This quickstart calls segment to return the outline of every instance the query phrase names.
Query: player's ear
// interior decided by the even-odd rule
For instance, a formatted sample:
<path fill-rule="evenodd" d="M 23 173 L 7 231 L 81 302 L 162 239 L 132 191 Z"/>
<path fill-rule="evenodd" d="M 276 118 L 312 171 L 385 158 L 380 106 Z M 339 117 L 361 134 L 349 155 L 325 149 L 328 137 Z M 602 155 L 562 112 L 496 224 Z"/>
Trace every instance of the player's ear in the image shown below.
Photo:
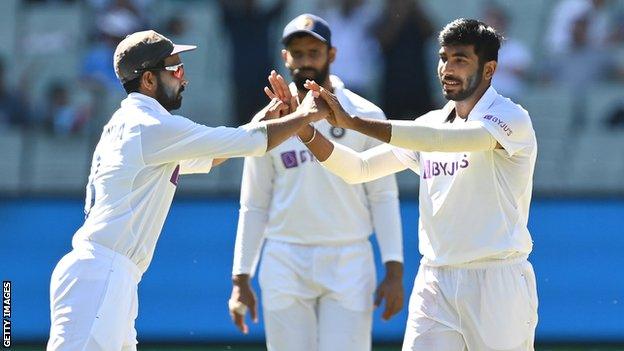
<path fill-rule="evenodd" d="M 495 72 L 497 65 L 497 61 L 493 60 L 486 62 L 484 66 L 484 76 L 485 80 L 491 80 Z"/>
<path fill-rule="evenodd" d="M 333 63 L 336 57 L 337 52 L 337 48 L 335 47 L 331 47 L 328 52 L 329 59 L 329 63 Z"/>
<path fill-rule="evenodd" d="M 282 49 L 281 52 L 281 56 L 283 60 L 285 63 L 286 67 L 290 66 L 288 64 L 287 58 L 288 54 L 288 51 L 285 49 Z"/>
<path fill-rule="evenodd" d="M 141 87 L 147 91 L 148 92 L 152 92 L 156 91 L 157 85 L 156 77 L 154 73 L 150 71 L 147 71 L 142 73 L 141 78 Z"/>

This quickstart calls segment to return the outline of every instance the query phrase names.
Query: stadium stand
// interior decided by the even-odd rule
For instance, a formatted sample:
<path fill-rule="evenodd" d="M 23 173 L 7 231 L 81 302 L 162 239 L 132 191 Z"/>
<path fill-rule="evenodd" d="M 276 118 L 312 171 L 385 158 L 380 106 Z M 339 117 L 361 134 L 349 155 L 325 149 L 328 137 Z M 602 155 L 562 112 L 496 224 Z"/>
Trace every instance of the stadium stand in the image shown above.
<path fill-rule="evenodd" d="M 28 171 L 23 178 L 25 188 L 32 192 L 38 193 L 67 196 L 67 195 L 84 193 L 84 187 L 87 181 L 91 160 L 92 148 L 87 137 L 81 136 L 54 136 L 42 133 L 28 134 L 28 148 L 23 151 L 29 154 L 31 163 Z"/>
<path fill-rule="evenodd" d="M 539 195 L 611 194 L 624 192 L 624 183 L 619 180 L 624 171 L 624 158 L 615 153 L 607 159 L 602 150 L 622 150 L 622 132 L 609 130 L 604 123 L 607 114 L 624 100 L 622 83 L 603 84 L 592 88 L 586 98 L 539 80 L 539 63 L 543 53 L 540 35 L 544 30 L 555 2 L 498 0 L 494 2 L 507 10 L 512 19 L 510 34 L 528 44 L 535 55 L 536 67 L 526 93 L 519 101 L 531 114 L 540 146 L 534 181 L 535 193 Z M 71 84 L 79 79 L 81 58 L 87 47 L 93 19 L 97 14 L 82 2 L 42 3 L 27 4 L 18 0 L 6 0 L 0 17 L 0 54 L 16 53 L 8 59 L 7 65 L 18 67 L 17 73 L 9 76 L 15 84 L 24 73 L 31 82 L 30 102 L 38 113 L 45 97 L 45 89 L 52 80 L 61 79 Z M 75 138 L 53 137 L 30 133 L 22 138 L 19 131 L 3 130 L 0 141 L 9 151 L 8 168 L 2 168 L 1 193 L 13 193 L 22 191 L 50 193 L 66 192 L 81 193 L 85 184 L 93 141 L 98 138 L 102 128 L 123 97 L 123 91 L 90 94 L 77 83 L 72 90 L 72 99 L 90 104 L 93 112 L 84 136 Z M 185 2 L 183 7 L 177 0 L 160 0 L 150 11 L 155 22 L 150 24 L 158 29 L 173 14 L 183 17 L 187 30 L 172 39 L 181 42 L 198 44 L 198 51 L 184 55 L 185 67 L 191 82 L 185 94 L 184 106 L 178 113 L 210 126 L 232 125 L 232 117 L 231 82 L 228 74 L 231 50 L 221 19 L 218 2 L 195 1 Z M 180 192 L 191 195 L 237 194 L 240 181 L 241 161 L 235 160 L 215 169 L 210 176 L 190 176 L 182 184 Z M 491 3 L 486 0 L 470 1 L 458 6 L 451 0 L 422 0 L 422 4 L 438 27 L 457 16 L 481 18 L 483 9 Z M 397 175 L 402 194 L 412 196 L 417 193 L 418 178 L 407 173 Z M 317 8 L 318 2 L 291 2 L 283 14 L 283 18 Z M 438 84 L 435 74 L 437 44 L 433 37 L 429 45 L 431 53 L 430 71 L 434 88 Z M 580 114 L 575 104 L 586 99 L 586 108 L 577 122 L 574 116 Z M 279 53 L 276 49 L 275 67 L 285 74 Z M 22 139 L 28 137 L 27 150 L 20 149 Z M 276 26 L 272 30 L 277 38 L 281 29 Z M 614 48 L 616 53 L 624 53 L 623 49 Z M 269 4 L 274 0 L 263 0 L 264 5 Z M 33 175 L 23 179 L 21 173 Z M 379 6 L 382 0 L 371 0 Z M 60 176 L 48 177 L 46 172 Z M 624 5 L 612 4 L 619 9 Z"/>
<path fill-rule="evenodd" d="M 22 146 L 23 140 L 22 135 L 20 132 L 12 130 L 0 130 L 0 150 L 3 150 L 3 154 L 2 167 L 0 167 L 0 193 L 16 194 L 20 191 L 21 179 L 22 162 L 23 158 L 22 153 Z"/>

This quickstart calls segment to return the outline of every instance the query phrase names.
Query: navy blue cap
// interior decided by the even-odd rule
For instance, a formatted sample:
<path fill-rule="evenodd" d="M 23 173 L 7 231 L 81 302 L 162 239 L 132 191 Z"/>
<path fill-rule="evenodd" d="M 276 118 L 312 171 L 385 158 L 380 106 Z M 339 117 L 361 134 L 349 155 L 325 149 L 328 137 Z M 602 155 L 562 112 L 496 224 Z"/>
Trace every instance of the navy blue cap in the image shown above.
<path fill-rule="evenodd" d="M 318 16 L 306 13 L 298 16 L 287 24 L 284 29 L 282 38 L 282 42 L 285 46 L 287 43 L 294 34 L 301 33 L 306 33 L 326 43 L 331 47 L 331 31 L 327 22 Z"/>

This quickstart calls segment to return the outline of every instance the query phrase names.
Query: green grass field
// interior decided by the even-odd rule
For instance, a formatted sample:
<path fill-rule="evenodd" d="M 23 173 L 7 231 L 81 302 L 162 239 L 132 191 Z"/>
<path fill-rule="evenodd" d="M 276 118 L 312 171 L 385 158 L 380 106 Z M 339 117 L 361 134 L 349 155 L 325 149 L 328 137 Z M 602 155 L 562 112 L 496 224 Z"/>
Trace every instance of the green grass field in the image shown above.
<path fill-rule="evenodd" d="M 209 345 L 203 346 L 199 345 L 187 346 L 178 346 L 174 345 L 160 346 L 151 345 L 145 346 L 138 345 L 138 351 L 256 351 L 267 350 L 261 345 Z M 592 345 L 544 345 L 536 347 L 536 351 L 624 351 L 624 345 L 612 345 L 608 346 Z M 45 346 L 41 345 L 31 345 L 27 346 L 16 346 L 11 348 L 12 351 L 40 351 L 45 350 Z M 400 345 L 381 345 L 373 347 L 373 351 L 398 351 L 401 349 Z"/>

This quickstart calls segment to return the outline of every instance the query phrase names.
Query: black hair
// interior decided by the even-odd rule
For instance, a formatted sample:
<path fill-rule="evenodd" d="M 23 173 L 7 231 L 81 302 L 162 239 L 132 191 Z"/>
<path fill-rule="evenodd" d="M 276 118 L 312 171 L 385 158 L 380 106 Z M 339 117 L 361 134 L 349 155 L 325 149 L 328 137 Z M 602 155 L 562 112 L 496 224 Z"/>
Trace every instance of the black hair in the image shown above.
<path fill-rule="evenodd" d="M 308 33 L 304 32 L 297 32 L 292 34 L 291 34 L 284 43 L 284 47 L 287 48 L 290 43 L 291 43 L 293 39 L 297 39 L 305 37 L 311 37 L 320 41 L 322 41 L 321 40 L 314 36 Z M 331 43 L 326 41 L 322 42 L 327 45 L 328 50 L 331 49 Z"/>
<path fill-rule="evenodd" d="M 480 65 L 493 60 L 498 61 L 498 54 L 503 38 L 495 29 L 482 22 L 477 20 L 460 18 L 453 21 L 445 26 L 439 34 L 438 39 L 440 46 L 467 45 L 473 45 L 475 53 L 479 58 Z"/>
<path fill-rule="evenodd" d="M 141 78 L 144 72 L 150 71 L 152 70 L 146 70 L 140 72 L 139 76 L 123 84 L 123 87 L 127 94 L 129 94 L 135 92 L 139 92 L 140 84 L 141 86 Z M 157 67 L 164 67 L 164 59 L 162 59 L 154 66 Z"/>
<path fill-rule="evenodd" d="M 140 85 L 141 81 L 141 79 L 142 73 L 140 76 L 129 81 L 123 84 L 123 88 L 124 88 L 127 94 L 129 94 L 135 92 L 139 92 Z"/>

